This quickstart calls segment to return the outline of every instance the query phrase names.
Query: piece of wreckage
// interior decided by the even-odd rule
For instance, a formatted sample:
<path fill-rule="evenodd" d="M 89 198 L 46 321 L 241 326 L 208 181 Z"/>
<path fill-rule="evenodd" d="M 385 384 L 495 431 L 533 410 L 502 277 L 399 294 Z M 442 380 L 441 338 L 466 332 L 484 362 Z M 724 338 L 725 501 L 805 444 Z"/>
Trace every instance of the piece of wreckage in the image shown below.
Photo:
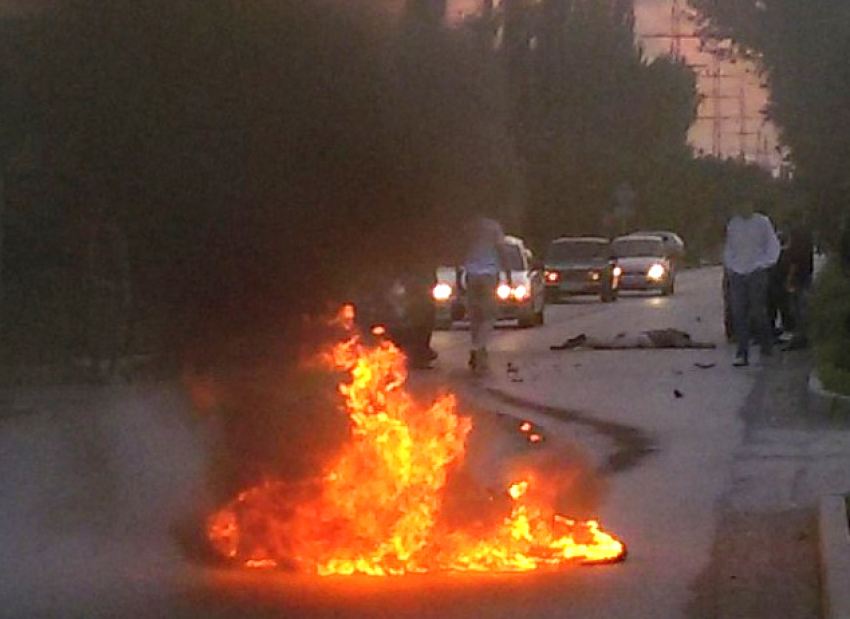
<path fill-rule="evenodd" d="M 352 331 L 348 340 L 337 344 L 325 359 L 348 377 L 338 385 L 350 422 L 350 439 L 321 477 L 298 485 L 273 480 L 244 491 L 208 518 L 206 532 L 212 547 L 234 565 L 284 569 L 321 575 L 395 575 L 444 571 L 517 572 L 571 564 L 596 565 L 622 561 L 626 556 L 626 545 L 601 529 L 596 519 L 578 520 L 555 513 L 552 489 L 540 473 L 530 470 L 509 483 L 495 503 L 504 506 L 504 511 L 489 521 L 458 526 L 440 519 L 449 475 L 463 462 L 466 442 L 473 422 L 456 412 L 456 398 L 449 392 L 428 406 L 420 406 L 404 388 L 406 377 L 404 356 L 390 341 L 380 340 L 370 345 Z M 529 444 L 540 444 L 543 436 L 527 421 L 518 428 Z"/>

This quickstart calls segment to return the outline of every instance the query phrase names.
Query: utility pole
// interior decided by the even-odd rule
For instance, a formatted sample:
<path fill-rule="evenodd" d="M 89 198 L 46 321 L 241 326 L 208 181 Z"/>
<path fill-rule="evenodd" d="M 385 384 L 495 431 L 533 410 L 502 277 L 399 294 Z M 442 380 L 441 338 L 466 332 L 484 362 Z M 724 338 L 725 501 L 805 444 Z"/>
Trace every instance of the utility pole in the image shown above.
<path fill-rule="evenodd" d="M 739 156 L 742 161 L 746 161 L 747 147 L 747 136 L 754 135 L 758 135 L 760 132 L 747 131 L 747 121 L 753 118 L 747 115 L 746 96 L 746 92 L 744 80 L 742 76 L 742 82 L 739 88 L 739 126 L 738 130 L 739 146 Z M 756 144 L 756 152 L 758 148 L 758 144 Z M 757 151 L 756 158 L 757 160 Z"/>

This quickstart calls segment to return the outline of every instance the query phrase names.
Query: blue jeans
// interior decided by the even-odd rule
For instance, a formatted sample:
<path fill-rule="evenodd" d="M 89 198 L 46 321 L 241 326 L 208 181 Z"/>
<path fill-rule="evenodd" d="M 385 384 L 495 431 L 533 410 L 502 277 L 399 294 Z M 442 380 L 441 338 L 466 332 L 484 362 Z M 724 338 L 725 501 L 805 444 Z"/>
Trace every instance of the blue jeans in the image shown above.
<path fill-rule="evenodd" d="M 495 292 L 499 281 L 498 275 L 482 274 L 468 274 L 466 279 L 468 312 L 470 324 L 471 346 L 473 350 L 485 349 L 489 343 L 494 326 L 496 310 L 496 301 Z"/>
<path fill-rule="evenodd" d="M 768 269 L 760 269 L 744 275 L 729 271 L 730 297 L 734 332 L 737 343 L 737 355 L 748 359 L 749 343 L 752 335 L 756 338 L 763 354 L 771 354 L 773 335 L 768 323 L 766 308 L 768 284 Z M 755 328 L 755 333 L 751 334 L 751 327 Z"/>

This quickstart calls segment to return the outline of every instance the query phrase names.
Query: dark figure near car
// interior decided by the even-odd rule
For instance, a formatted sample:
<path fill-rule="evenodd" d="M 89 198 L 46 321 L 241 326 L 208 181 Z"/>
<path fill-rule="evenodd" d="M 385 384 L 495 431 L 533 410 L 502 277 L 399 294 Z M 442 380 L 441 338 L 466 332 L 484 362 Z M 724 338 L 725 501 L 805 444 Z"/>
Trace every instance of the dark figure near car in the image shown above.
<path fill-rule="evenodd" d="M 406 319 L 394 335 L 395 342 L 407 355 L 410 366 L 416 368 L 428 368 L 437 355 L 431 346 L 431 339 L 435 324 L 436 310 L 431 292 L 436 283 L 435 268 L 410 268 L 402 277 L 402 281 L 405 291 L 405 307 Z"/>
<path fill-rule="evenodd" d="M 356 299 L 358 327 L 367 333 L 377 326 L 384 327 L 384 336 L 397 345 L 407 356 L 409 366 L 415 368 L 426 368 L 437 356 L 430 345 L 435 319 L 435 309 L 431 291 L 436 281 L 434 269 L 423 267 L 414 262 L 398 266 L 394 265 L 373 277 L 359 289 Z"/>

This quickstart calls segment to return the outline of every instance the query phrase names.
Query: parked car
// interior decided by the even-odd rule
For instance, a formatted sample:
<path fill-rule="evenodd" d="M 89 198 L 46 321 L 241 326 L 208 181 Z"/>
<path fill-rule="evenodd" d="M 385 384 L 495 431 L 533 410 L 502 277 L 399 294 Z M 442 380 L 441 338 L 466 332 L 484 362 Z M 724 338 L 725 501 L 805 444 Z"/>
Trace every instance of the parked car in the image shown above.
<path fill-rule="evenodd" d="M 658 290 L 664 295 L 672 295 L 675 290 L 676 269 L 661 238 L 657 236 L 642 236 L 631 234 L 615 238 L 611 245 L 612 250 L 622 271 L 620 276 L 619 285 L 619 290 Z"/>
<path fill-rule="evenodd" d="M 511 274 L 511 287 L 507 284 L 504 274 L 500 274 L 500 281 L 493 293 L 497 300 L 498 320 L 516 320 L 519 326 L 526 327 L 544 324 L 545 294 L 542 267 L 536 262 L 532 253 L 518 237 L 506 236 L 507 251 Z M 436 328 L 449 328 L 454 322 L 466 319 L 466 291 L 465 274 L 461 266 L 444 266 L 437 269 L 437 282 L 433 289 L 432 294 L 436 304 Z"/>
<path fill-rule="evenodd" d="M 620 270 L 612 256 L 611 245 L 608 239 L 601 237 L 560 237 L 549 243 L 544 262 L 544 275 L 547 299 L 554 302 L 570 295 L 588 294 L 599 295 L 603 303 L 617 300 Z"/>

